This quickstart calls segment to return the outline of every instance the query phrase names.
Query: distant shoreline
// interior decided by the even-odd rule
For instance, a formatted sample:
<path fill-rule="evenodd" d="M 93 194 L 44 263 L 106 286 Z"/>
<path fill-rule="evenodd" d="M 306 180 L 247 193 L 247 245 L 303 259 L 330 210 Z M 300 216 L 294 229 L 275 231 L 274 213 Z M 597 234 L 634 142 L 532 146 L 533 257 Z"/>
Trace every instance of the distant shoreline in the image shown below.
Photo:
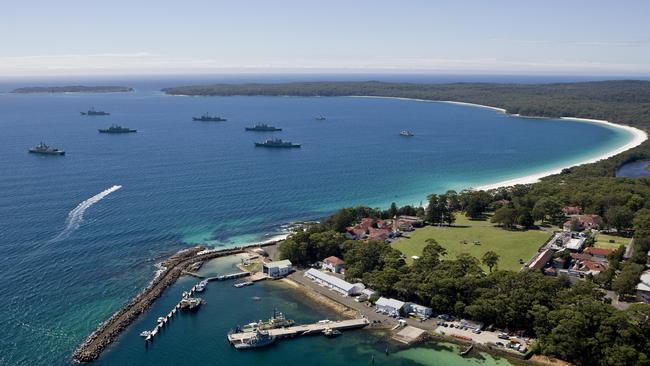
<path fill-rule="evenodd" d="M 603 120 L 572 117 L 559 117 L 559 119 L 564 120 L 596 124 L 602 125 L 611 128 L 624 130 L 631 133 L 633 137 L 628 143 L 615 149 L 567 166 L 546 170 L 541 172 L 482 185 L 477 187 L 467 187 L 477 190 L 487 190 L 513 186 L 519 184 L 530 184 L 539 182 L 541 178 L 561 173 L 565 169 L 576 166 L 593 163 L 612 157 L 640 145 L 648 139 L 647 133 L 640 129 L 628 125 L 618 124 Z M 390 99 L 436 103 L 443 103 L 483 108 L 491 109 L 509 116 L 525 118 L 554 119 L 558 118 L 534 116 L 526 116 L 518 114 L 509 114 L 505 109 L 496 107 L 472 103 L 453 101 L 441 101 L 401 97 L 369 96 L 354 95 L 348 97 L 363 98 L 371 98 Z"/>
<path fill-rule="evenodd" d="M 17 88 L 11 91 L 11 93 L 18 94 L 52 93 L 58 94 L 61 93 L 110 93 L 133 92 L 135 89 L 131 87 L 121 86 L 93 86 L 74 85 L 70 86 L 45 86 L 25 87 Z"/>

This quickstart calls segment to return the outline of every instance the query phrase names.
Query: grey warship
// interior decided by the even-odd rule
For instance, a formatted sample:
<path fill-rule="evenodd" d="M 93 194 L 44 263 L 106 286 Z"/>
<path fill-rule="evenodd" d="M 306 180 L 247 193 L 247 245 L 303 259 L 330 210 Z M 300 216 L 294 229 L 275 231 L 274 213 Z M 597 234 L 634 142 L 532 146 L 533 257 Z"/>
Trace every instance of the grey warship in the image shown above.
<path fill-rule="evenodd" d="M 65 151 L 60 149 L 51 147 L 42 142 L 41 143 L 29 149 L 29 153 L 39 154 L 46 155 L 65 155 Z"/>
<path fill-rule="evenodd" d="M 262 142 L 256 142 L 255 145 L 256 147 L 279 148 L 300 148 L 301 146 L 300 144 L 296 144 L 289 141 L 284 141 L 281 139 L 267 139 L 266 141 Z"/>
<path fill-rule="evenodd" d="M 193 117 L 191 118 L 195 121 L 212 122 L 221 122 L 226 121 L 228 120 L 219 116 L 213 116 L 209 115 L 206 111 L 206 113 L 199 117 Z"/>
<path fill-rule="evenodd" d="M 282 129 L 280 128 L 263 123 L 258 123 L 251 127 L 245 127 L 245 131 L 269 132 L 278 131 L 282 131 Z"/>
<path fill-rule="evenodd" d="M 98 129 L 99 133 L 108 133 L 112 134 L 119 133 L 134 133 L 138 131 L 136 129 L 132 129 L 125 127 L 123 127 L 119 125 L 114 124 L 109 127 L 104 129 Z"/>
<path fill-rule="evenodd" d="M 94 107 L 90 107 L 92 108 L 85 112 L 81 112 L 80 111 L 81 115 L 94 116 L 105 116 L 110 115 L 110 113 L 103 111 L 96 111 Z"/>

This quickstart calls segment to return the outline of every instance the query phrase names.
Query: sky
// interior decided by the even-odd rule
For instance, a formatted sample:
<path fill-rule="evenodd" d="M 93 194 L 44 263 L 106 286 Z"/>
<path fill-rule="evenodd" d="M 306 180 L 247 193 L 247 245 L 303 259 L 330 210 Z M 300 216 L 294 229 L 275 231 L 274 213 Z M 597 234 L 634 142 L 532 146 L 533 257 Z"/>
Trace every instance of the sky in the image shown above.
<path fill-rule="evenodd" d="M 251 73 L 311 73 L 315 72 L 360 73 L 503 74 L 578 75 L 650 75 L 650 1 L 552 0 L 458 0 L 440 1 L 328 0 L 324 1 L 296 0 L 105 0 L 1 0 L 0 5 L 0 76 L 57 75 L 204 74 Z"/>

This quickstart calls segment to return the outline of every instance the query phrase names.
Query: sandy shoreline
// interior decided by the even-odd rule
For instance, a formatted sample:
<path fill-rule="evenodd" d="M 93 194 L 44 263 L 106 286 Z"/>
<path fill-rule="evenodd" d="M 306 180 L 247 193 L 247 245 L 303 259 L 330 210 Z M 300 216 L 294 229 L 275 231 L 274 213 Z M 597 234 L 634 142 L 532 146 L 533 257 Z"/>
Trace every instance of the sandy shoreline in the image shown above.
<path fill-rule="evenodd" d="M 564 169 L 576 166 L 597 162 L 614 156 L 640 145 L 648 139 L 647 133 L 640 129 L 626 125 L 618 124 L 603 120 L 589 119 L 573 117 L 561 117 L 558 119 L 587 123 L 598 124 L 611 128 L 620 129 L 631 133 L 633 137 L 626 144 L 615 149 L 567 166 L 563 166 L 527 175 L 478 186 L 470 188 L 478 190 L 487 190 L 502 187 L 507 187 L 519 184 L 527 184 L 534 183 L 547 176 L 561 173 Z M 397 97 L 373 96 L 349 96 L 357 98 L 373 98 L 390 99 L 436 103 L 443 103 L 483 108 L 491 109 L 504 114 L 515 117 L 549 119 L 556 119 L 536 116 L 525 116 L 517 114 L 508 114 L 505 109 L 496 107 L 465 102 L 449 101 L 437 101 L 413 98 Z"/>

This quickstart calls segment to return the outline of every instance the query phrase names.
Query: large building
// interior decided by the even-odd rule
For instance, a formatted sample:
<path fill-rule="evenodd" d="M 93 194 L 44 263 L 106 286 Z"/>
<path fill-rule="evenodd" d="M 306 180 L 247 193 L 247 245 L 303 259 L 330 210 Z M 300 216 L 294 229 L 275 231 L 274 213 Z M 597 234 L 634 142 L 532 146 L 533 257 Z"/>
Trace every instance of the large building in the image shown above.
<path fill-rule="evenodd" d="M 323 286 L 325 286 L 346 296 L 355 296 L 361 294 L 365 287 L 362 283 L 358 283 L 352 284 L 341 279 L 323 272 L 313 268 L 305 272 L 304 276 L 310 279 Z"/>
<path fill-rule="evenodd" d="M 422 319 L 426 319 L 430 318 L 433 314 L 433 312 L 432 308 L 431 308 L 421 305 L 413 303 L 408 303 L 406 306 L 405 311 L 418 317 Z"/>
<path fill-rule="evenodd" d="M 390 298 L 380 297 L 375 304 L 377 310 L 391 315 L 402 315 L 402 311 L 404 310 L 406 303 L 395 299 Z"/>
<path fill-rule="evenodd" d="M 292 263 L 288 260 L 280 260 L 282 261 L 269 262 L 263 264 L 263 273 L 267 274 L 271 278 L 275 279 L 276 278 L 280 278 L 286 276 L 292 272 Z"/>

